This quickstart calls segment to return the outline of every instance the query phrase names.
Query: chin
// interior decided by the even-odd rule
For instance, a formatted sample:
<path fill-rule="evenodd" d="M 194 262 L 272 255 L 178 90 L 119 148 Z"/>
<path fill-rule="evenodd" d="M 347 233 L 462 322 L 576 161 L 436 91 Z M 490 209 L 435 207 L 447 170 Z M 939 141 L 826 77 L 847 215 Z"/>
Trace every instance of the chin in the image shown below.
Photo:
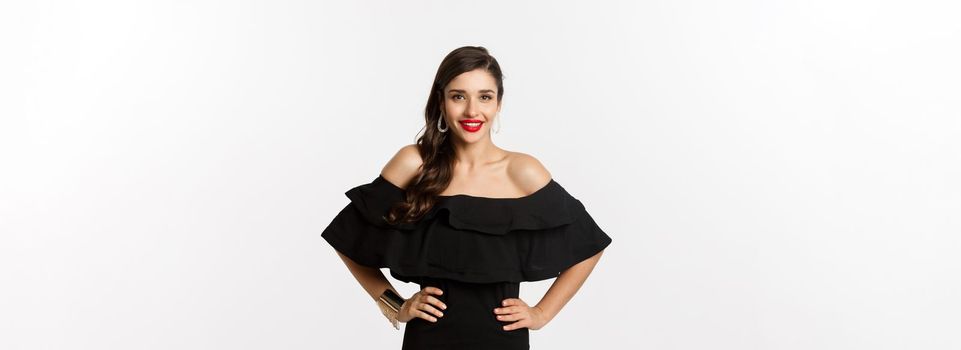
<path fill-rule="evenodd" d="M 461 139 L 463 142 L 468 144 L 478 142 L 482 140 L 483 140 L 487 133 L 482 130 L 475 133 L 470 133 L 461 137 Z"/>

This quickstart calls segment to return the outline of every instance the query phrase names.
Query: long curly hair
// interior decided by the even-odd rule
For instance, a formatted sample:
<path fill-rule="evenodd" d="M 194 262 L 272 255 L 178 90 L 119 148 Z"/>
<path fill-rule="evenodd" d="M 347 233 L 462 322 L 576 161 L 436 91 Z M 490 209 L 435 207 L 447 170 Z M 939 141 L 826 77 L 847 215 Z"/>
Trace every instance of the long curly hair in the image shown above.
<path fill-rule="evenodd" d="M 436 73 L 425 108 L 425 122 L 424 133 L 417 139 L 416 144 L 423 163 L 418 174 L 405 189 L 405 200 L 394 204 L 385 219 L 391 224 L 416 222 L 431 209 L 438 199 L 438 195 L 447 188 L 452 179 L 455 157 L 455 150 L 448 134 L 438 131 L 436 126 L 441 115 L 441 107 L 444 96 L 444 89 L 452 79 L 465 72 L 481 68 L 490 73 L 496 81 L 497 89 L 497 101 L 501 103 L 504 92 L 502 71 L 496 59 L 490 55 L 486 48 L 479 46 L 463 46 L 452 51 L 443 59 Z"/>

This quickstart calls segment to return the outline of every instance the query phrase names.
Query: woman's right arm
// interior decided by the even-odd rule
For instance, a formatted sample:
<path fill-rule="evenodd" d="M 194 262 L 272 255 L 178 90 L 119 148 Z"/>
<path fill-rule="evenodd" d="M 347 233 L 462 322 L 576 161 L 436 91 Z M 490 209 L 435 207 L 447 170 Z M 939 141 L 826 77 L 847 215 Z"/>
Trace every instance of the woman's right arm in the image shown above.
<path fill-rule="evenodd" d="M 416 144 L 412 144 L 401 147 L 382 169 L 381 174 L 385 179 L 397 186 L 404 188 L 413 177 L 420 171 L 420 167 L 423 163 Z M 444 315 L 439 309 L 446 309 L 446 305 L 432 295 L 441 295 L 442 291 L 437 288 L 428 286 L 416 293 L 405 301 L 397 315 L 398 322 L 406 322 L 415 317 L 419 317 L 432 322 L 436 322 L 436 318 Z M 353 275 L 371 297 L 378 303 L 381 294 L 388 289 L 396 291 L 379 269 L 361 265 L 338 251 L 339 255 Z"/>

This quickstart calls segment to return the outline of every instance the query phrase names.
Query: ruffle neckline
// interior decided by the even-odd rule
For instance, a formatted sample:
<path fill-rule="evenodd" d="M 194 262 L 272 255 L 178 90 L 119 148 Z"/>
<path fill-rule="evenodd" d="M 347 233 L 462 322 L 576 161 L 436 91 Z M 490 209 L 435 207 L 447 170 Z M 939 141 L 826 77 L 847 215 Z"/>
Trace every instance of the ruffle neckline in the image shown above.
<path fill-rule="evenodd" d="M 345 194 L 370 223 L 383 228 L 393 228 L 401 230 L 415 230 L 424 223 L 440 216 L 446 216 L 449 225 L 457 229 L 470 230 L 492 235 L 504 235 L 515 230 L 539 230 L 552 228 L 572 223 L 577 219 L 577 214 L 584 209 L 583 204 L 571 195 L 553 178 L 545 185 L 531 194 L 522 197 L 508 198 L 483 197 L 464 194 L 438 196 L 438 201 L 418 222 L 393 225 L 388 224 L 384 217 L 394 203 L 404 200 L 405 190 L 386 180 L 382 175 L 378 175 L 372 182 L 349 189 Z"/>
<path fill-rule="evenodd" d="M 490 198 L 462 194 L 440 196 L 434 206 L 417 222 L 397 225 L 387 224 L 385 217 L 394 203 L 404 200 L 405 191 L 379 175 L 372 181 L 352 188 L 345 192 L 350 201 L 321 234 L 335 249 L 364 266 L 390 268 L 392 276 L 404 282 L 416 282 L 423 278 L 441 278 L 476 283 L 536 281 L 556 277 L 564 270 L 604 249 L 612 240 L 596 223 L 578 199 L 572 196 L 554 180 L 532 194 L 517 198 Z"/>

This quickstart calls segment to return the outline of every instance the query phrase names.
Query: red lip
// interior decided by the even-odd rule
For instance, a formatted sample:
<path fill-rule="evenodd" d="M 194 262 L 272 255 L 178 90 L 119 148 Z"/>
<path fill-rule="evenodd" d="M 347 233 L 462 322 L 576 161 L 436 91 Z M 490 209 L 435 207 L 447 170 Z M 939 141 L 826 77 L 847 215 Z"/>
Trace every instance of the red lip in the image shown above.
<path fill-rule="evenodd" d="M 462 127 L 462 129 L 468 132 L 475 132 L 479 131 L 482 127 L 483 125 L 483 121 L 475 119 L 465 119 L 467 120 L 462 120 L 458 121 L 460 126 Z M 467 125 L 466 123 L 481 123 L 476 126 L 472 127 Z"/>

